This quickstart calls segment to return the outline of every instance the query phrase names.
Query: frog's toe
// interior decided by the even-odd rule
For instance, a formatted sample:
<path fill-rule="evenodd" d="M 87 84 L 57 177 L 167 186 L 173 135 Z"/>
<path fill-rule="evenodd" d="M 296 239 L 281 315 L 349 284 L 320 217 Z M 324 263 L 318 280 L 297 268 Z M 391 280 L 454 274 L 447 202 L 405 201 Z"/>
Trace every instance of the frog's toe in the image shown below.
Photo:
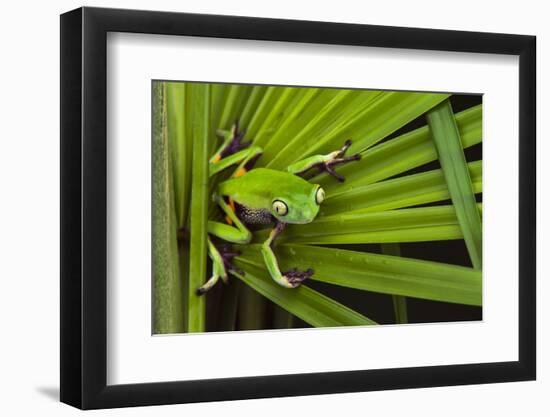
<path fill-rule="evenodd" d="M 310 278 L 314 274 L 314 270 L 310 268 L 305 271 L 299 271 L 296 267 L 283 274 L 290 285 L 291 288 L 295 288 L 302 284 L 305 280 Z"/>
<path fill-rule="evenodd" d="M 238 268 L 235 267 L 232 262 L 233 258 L 241 254 L 237 251 L 235 251 L 228 245 L 223 245 L 215 246 L 213 242 L 209 238 L 209 255 L 212 260 L 212 276 L 200 287 L 196 289 L 196 295 L 202 295 L 209 291 L 221 279 L 225 285 L 228 283 L 228 271 L 234 271 L 239 272 Z"/>
<path fill-rule="evenodd" d="M 324 163 L 321 169 L 325 171 L 336 179 L 340 182 L 345 182 L 345 177 L 334 170 L 334 166 L 352 161 L 356 161 L 361 159 L 361 154 L 356 154 L 349 156 L 345 156 L 346 152 L 353 142 L 349 138 L 344 144 L 341 149 L 330 154 L 331 158 Z"/>
<path fill-rule="evenodd" d="M 345 156 L 346 152 L 352 144 L 351 139 L 347 139 L 341 149 L 333 153 L 334 157 L 326 163 L 329 165 L 336 165 L 344 163 L 361 159 L 361 154 L 356 154 L 349 156 Z"/>
<path fill-rule="evenodd" d="M 200 296 L 207 293 L 218 281 L 221 275 L 214 273 L 203 285 L 196 289 L 196 296 Z"/>
<path fill-rule="evenodd" d="M 222 159 L 237 152 L 250 146 L 251 142 L 244 142 L 245 130 L 239 130 L 239 124 L 238 119 L 231 129 L 231 138 L 220 154 L 220 156 Z"/>
<path fill-rule="evenodd" d="M 352 140 L 351 139 L 347 139 L 342 147 L 337 153 L 337 157 L 340 158 L 342 158 L 345 154 L 347 150 L 351 145 L 352 144 Z"/>
<path fill-rule="evenodd" d="M 233 258 L 240 255 L 241 254 L 239 251 L 233 250 L 231 246 L 229 245 L 223 245 L 217 248 L 222 259 L 223 263 L 224 266 L 226 270 L 236 270 L 236 269 L 232 262 Z"/>

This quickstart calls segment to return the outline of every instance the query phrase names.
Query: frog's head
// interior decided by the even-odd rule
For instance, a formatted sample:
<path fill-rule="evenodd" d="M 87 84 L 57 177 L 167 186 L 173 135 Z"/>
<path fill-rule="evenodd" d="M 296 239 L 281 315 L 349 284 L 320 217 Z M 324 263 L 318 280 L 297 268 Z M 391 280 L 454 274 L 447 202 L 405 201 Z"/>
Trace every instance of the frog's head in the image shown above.
<path fill-rule="evenodd" d="M 320 206 L 325 197 L 325 193 L 321 186 L 316 184 L 312 184 L 304 180 L 301 180 L 299 186 L 292 187 L 292 191 L 282 192 L 277 193 L 272 200 L 271 213 L 275 218 L 281 222 L 293 224 L 304 224 L 312 222 L 318 214 Z"/>

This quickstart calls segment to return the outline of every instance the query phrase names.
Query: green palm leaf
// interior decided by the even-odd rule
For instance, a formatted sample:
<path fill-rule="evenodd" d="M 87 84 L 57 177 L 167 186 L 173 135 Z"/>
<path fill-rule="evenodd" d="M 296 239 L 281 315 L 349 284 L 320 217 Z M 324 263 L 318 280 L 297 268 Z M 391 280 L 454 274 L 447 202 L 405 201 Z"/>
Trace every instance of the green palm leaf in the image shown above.
<path fill-rule="evenodd" d="M 320 212 L 322 217 L 340 213 L 370 212 L 407 207 L 451 199 L 442 170 L 433 170 L 416 174 L 356 187 L 339 192 L 335 190 L 334 194 L 329 194 L 322 206 Z M 475 193 L 480 193 L 482 188 L 482 165 L 480 160 L 467 164 Z"/>
<path fill-rule="evenodd" d="M 152 249 L 153 253 L 154 293 L 154 316 L 153 329 L 155 333 L 178 333 L 184 330 L 183 316 L 184 306 L 182 288 L 183 284 L 180 280 L 176 233 L 177 227 L 172 178 L 171 151 L 170 143 L 168 139 L 166 113 L 166 93 L 164 85 L 156 83 L 153 87 L 153 100 L 155 107 L 158 111 L 154 114 L 153 125 L 153 174 L 154 178 L 153 187 L 153 232 L 154 236 Z"/>
<path fill-rule="evenodd" d="M 317 181 L 325 187 L 328 193 L 334 190 L 342 192 L 356 187 L 373 183 L 399 174 L 437 159 L 437 151 L 431 137 L 428 126 L 424 126 L 360 153 L 363 157 L 356 164 L 341 167 L 338 171 L 346 177 L 346 182 L 342 184 L 336 184 L 333 179 L 325 175 L 320 176 Z M 456 119 L 463 149 L 470 147 L 481 142 L 482 134 L 481 106 L 476 106 L 457 114 Z"/>
<path fill-rule="evenodd" d="M 304 135 L 307 129 L 313 129 L 317 118 L 339 93 L 339 90 L 333 89 L 304 89 L 305 91 L 298 102 L 294 106 L 290 107 L 283 122 L 267 142 L 262 144 L 264 149 L 262 160 L 267 161 L 273 160 L 280 152 L 282 147 L 288 143 L 294 138 L 299 138 L 299 134 Z"/>
<path fill-rule="evenodd" d="M 232 273 L 249 286 L 259 293 L 313 326 L 318 327 L 327 327 L 361 325 L 371 325 L 376 323 L 360 314 L 308 287 L 304 285 L 292 291 L 284 288 L 273 282 L 265 270 L 253 264 L 246 264 L 238 260 L 235 265 L 248 269 L 244 275 L 237 272 Z"/>
<path fill-rule="evenodd" d="M 408 322 L 407 301 L 406 297 L 397 295 L 392 295 L 392 299 L 394 310 L 395 320 L 397 324 L 403 324 Z M 398 244 L 381 244 L 381 250 L 382 254 L 396 256 L 401 256 L 400 245 Z"/>
<path fill-rule="evenodd" d="M 196 289 L 204 283 L 207 271 L 206 265 L 207 255 L 207 218 L 209 197 L 208 178 L 208 172 L 210 124 L 210 84 L 190 84 L 189 99 L 192 106 L 191 119 L 192 139 L 194 146 L 191 208 L 190 237 L 190 258 L 188 292 L 188 315 L 187 332 L 201 332 L 205 330 L 205 299 L 196 294 Z"/>
<path fill-rule="evenodd" d="M 252 90 L 251 86 L 232 85 L 230 86 L 223 104 L 223 110 L 221 114 L 221 118 L 218 124 L 218 128 L 224 128 L 228 129 L 239 117 L 242 112 L 244 105 L 245 105 Z"/>
<path fill-rule="evenodd" d="M 412 242 L 459 239 L 463 236 L 453 206 L 435 206 L 429 207 L 373 212 L 356 212 L 341 214 L 320 218 L 312 223 L 304 225 L 290 225 L 278 241 L 284 242 L 318 244 L 336 244 Z M 265 232 L 257 234 L 256 240 L 265 240 Z"/>
<path fill-rule="evenodd" d="M 255 166 L 284 170 L 291 163 L 311 155 L 334 151 L 349 137 L 353 142 L 348 154 L 360 152 L 362 159 L 336 168 L 347 180 L 341 184 L 325 174 L 316 175 L 311 181 L 321 184 L 326 191 L 326 199 L 316 220 L 310 224 L 289 226 L 277 240 L 276 253 L 282 269 L 315 269 L 313 280 L 357 290 L 391 295 L 397 323 L 408 322 L 405 297 L 476 306 L 481 305 L 481 243 L 481 204 L 476 204 L 474 194 L 482 192 L 482 161 L 466 162 L 463 150 L 480 143 L 482 138 L 482 108 L 479 104 L 454 115 L 448 104 L 449 94 L 191 83 L 154 83 L 153 144 L 154 234 L 153 251 L 155 302 L 155 332 L 204 332 L 209 319 L 213 327 L 222 330 L 266 328 L 272 323 L 277 328 L 297 325 L 294 316 L 314 326 L 368 325 L 376 323 L 353 309 L 306 285 L 291 290 L 275 285 L 265 268 L 258 244 L 266 239 L 267 231 L 256 231 L 252 244 L 238 247 L 242 255 L 234 259 L 239 285 L 218 288 L 207 310 L 205 297 L 198 297 L 194 292 L 208 277 L 206 227 L 208 219 L 224 220 L 217 206 L 208 204 L 217 184 L 229 175 L 224 171 L 208 179 L 208 161 L 219 144 L 214 132 L 219 129 L 229 129 L 237 119 L 247 138 L 265 150 Z M 399 243 L 465 239 L 475 269 L 401 257 Z M 408 123 L 427 116 L 429 125 L 408 131 Z M 366 252 L 370 243 L 380 244 L 383 255 Z M 425 170 L 422 165 L 440 160 L 441 169 Z M 337 248 L 330 245 L 345 245 L 352 250 Z M 423 172 L 408 173 L 412 168 Z"/>
<path fill-rule="evenodd" d="M 482 261 L 482 242 L 481 220 L 477 207 L 472 183 L 461 144 L 460 136 L 449 100 L 445 101 L 426 114 L 431 132 L 438 152 L 439 158 L 456 214 L 473 264 L 476 269 L 481 269 Z"/>
<path fill-rule="evenodd" d="M 296 267 L 305 269 L 315 264 L 315 272 L 312 279 L 337 285 L 369 291 L 471 305 L 481 305 L 481 272 L 470 268 L 433 262 L 369 253 L 364 253 L 333 248 L 326 248 L 310 246 L 285 244 L 277 247 L 276 251 L 284 270 Z M 238 246 L 241 253 L 237 265 L 246 271 L 253 270 L 256 277 L 258 269 L 264 270 L 263 261 L 260 251 L 260 245 Z"/>
<path fill-rule="evenodd" d="M 283 169 L 291 163 L 316 153 L 327 153 L 339 147 L 345 139 L 351 137 L 355 140 L 349 152 L 358 152 L 369 147 L 422 114 L 446 98 L 444 94 L 432 94 L 370 91 L 350 92 L 345 91 L 340 95 L 336 96 L 331 102 L 312 122 L 313 127 L 304 129 L 300 134 L 291 140 L 266 166 L 275 169 Z"/>
<path fill-rule="evenodd" d="M 250 122 L 252 118 L 256 114 L 258 106 L 262 101 L 268 87 L 264 86 L 253 86 L 244 108 L 239 118 L 239 122 L 244 126 L 250 126 Z M 224 126 L 226 128 L 228 127 Z"/>

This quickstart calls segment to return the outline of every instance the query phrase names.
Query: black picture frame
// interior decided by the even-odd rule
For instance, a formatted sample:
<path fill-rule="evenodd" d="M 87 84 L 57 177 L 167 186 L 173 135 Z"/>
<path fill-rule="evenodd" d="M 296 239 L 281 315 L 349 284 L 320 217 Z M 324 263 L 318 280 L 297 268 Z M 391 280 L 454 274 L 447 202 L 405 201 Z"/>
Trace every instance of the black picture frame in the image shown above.
<path fill-rule="evenodd" d="M 303 21 L 242 17 L 96 8 L 84 7 L 61 15 L 61 355 L 61 401 L 79 408 L 88 409 L 290 396 L 532 380 L 536 378 L 536 160 L 535 125 L 536 91 L 536 38 L 532 36 Z M 106 50 L 107 32 L 122 32 L 345 45 L 517 55 L 519 59 L 519 301 L 519 361 L 506 362 L 267 376 L 120 385 L 107 386 L 106 301 L 107 297 L 106 270 L 107 219 Z"/>

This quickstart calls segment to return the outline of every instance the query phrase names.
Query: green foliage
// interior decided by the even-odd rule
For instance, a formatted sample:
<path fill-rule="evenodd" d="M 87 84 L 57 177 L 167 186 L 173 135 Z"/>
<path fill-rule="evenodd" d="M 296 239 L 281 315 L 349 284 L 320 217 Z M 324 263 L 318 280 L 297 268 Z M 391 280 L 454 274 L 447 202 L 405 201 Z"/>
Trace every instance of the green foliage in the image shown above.
<path fill-rule="evenodd" d="M 173 190 L 171 149 L 167 133 L 166 106 L 166 97 L 165 86 L 157 83 L 153 85 L 153 102 L 156 110 L 153 120 L 153 162 L 152 166 L 154 179 L 153 188 L 153 232 L 155 237 L 152 244 L 152 249 L 154 281 L 154 311 L 153 332 L 158 333 L 176 333 L 184 331 L 183 316 L 183 283 L 180 279 L 176 233 L 177 229 L 176 215 L 173 197 Z"/>
<path fill-rule="evenodd" d="M 315 273 L 311 279 L 351 288 L 376 292 L 470 305 L 481 305 L 481 272 L 471 268 L 434 262 L 370 253 L 306 245 L 282 244 L 277 247 L 276 253 L 284 271 L 293 267 L 305 269 L 311 265 L 315 265 Z M 249 268 L 263 269 L 263 261 L 260 251 L 260 244 L 237 246 L 241 252 L 238 265 L 246 272 Z M 289 292 L 282 288 L 284 294 Z"/>
<path fill-rule="evenodd" d="M 215 135 L 216 129 L 228 129 L 238 119 L 247 139 L 264 148 L 264 153 L 255 166 L 284 170 L 291 163 L 310 155 L 334 151 L 349 137 L 353 142 L 350 153 L 360 152 L 362 160 L 336 168 L 347 180 L 342 184 L 323 173 L 310 180 L 325 187 L 327 195 L 317 219 L 310 224 L 289 226 L 277 240 L 275 251 L 282 268 L 316 269 L 312 279 L 331 285 L 384 294 L 392 298 L 396 323 L 408 323 L 406 296 L 481 307 L 481 205 L 475 203 L 475 194 L 482 191 L 482 161 L 466 162 L 463 150 L 482 142 L 482 110 L 480 104 L 454 115 L 446 94 L 287 87 L 155 82 L 153 86 L 153 201 L 154 329 L 155 333 L 200 332 L 207 330 L 207 320 L 216 322 L 220 330 L 294 327 L 297 318 L 313 326 L 372 325 L 374 321 L 305 284 L 296 289 L 286 289 L 273 282 L 266 270 L 258 246 L 267 237 L 267 230 L 256 231 L 252 244 L 237 247 L 242 254 L 233 261 L 240 270 L 230 286 L 223 287 L 213 309 L 194 292 L 209 276 L 206 243 L 207 219 L 223 219 L 222 214 L 209 202 L 212 191 L 227 175 L 224 171 L 208 179 L 208 160 L 219 143 Z M 465 240 L 474 268 L 402 257 L 399 243 L 441 240 Z M 427 117 L 428 125 L 401 133 L 408 122 Z M 442 168 L 409 172 L 438 159 Z M 364 244 L 380 244 L 382 254 L 365 252 Z M 268 322 L 268 311 L 272 311 L 273 322 Z"/>
<path fill-rule="evenodd" d="M 396 323 L 400 324 L 404 324 L 408 322 L 408 318 L 407 305 L 406 297 L 397 295 L 392 295 L 392 299 L 394 310 L 394 314 Z M 381 244 L 381 253 L 394 256 L 401 256 L 399 244 Z"/>
<path fill-rule="evenodd" d="M 191 139 L 194 144 L 192 170 L 192 195 L 190 203 L 190 259 L 188 285 L 188 315 L 187 332 L 203 332 L 205 328 L 205 299 L 196 294 L 196 289 L 203 284 L 207 271 L 206 263 L 207 259 L 207 221 L 209 197 L 208 177 L 209 141 L 211 135 L 210 122 L 210 84 L 189 84 L 189 98 L 191 121 Z"/>
<path fill-rule="evenodd" d="M 476 269 L 481 269 L 482 263 L 482 230 L 480 216 L 476 206 L 474 191 L 469 171 L 461 145 L 460 136 L 449 101 L 445 101 L 427 113 L 427 118 L 438 153 L 443 172 L 462 232 L 473 264 Z"/>
<path fill-rule="evenodd" d="M 284 242 L 289 241 L 295 243 L 322 244 L 387 243 L 460 239 L 462 235 L 453 206 L 435 206 L 375 212 L 356 212 L 339 214 L 321 218 L 311 224 L 288 226 L 284 234 L 277 241 Z"/>
<path fill-rule="evenodd" d="M 301 286 L 290 292 L 273 281 L 265 269 L 252 264 L 245 264 L 244 260 L 238 259 L 237 265 L 247 269 L 245 274 L 234 273 L 235 277 L 236 276 L 260 294 L 264 296 L 293 314 L 315 327 L 328 327 L 358 325 L 371 325 L 376 323 L 369 319 L 337 302 L 305 286 Z"/>

